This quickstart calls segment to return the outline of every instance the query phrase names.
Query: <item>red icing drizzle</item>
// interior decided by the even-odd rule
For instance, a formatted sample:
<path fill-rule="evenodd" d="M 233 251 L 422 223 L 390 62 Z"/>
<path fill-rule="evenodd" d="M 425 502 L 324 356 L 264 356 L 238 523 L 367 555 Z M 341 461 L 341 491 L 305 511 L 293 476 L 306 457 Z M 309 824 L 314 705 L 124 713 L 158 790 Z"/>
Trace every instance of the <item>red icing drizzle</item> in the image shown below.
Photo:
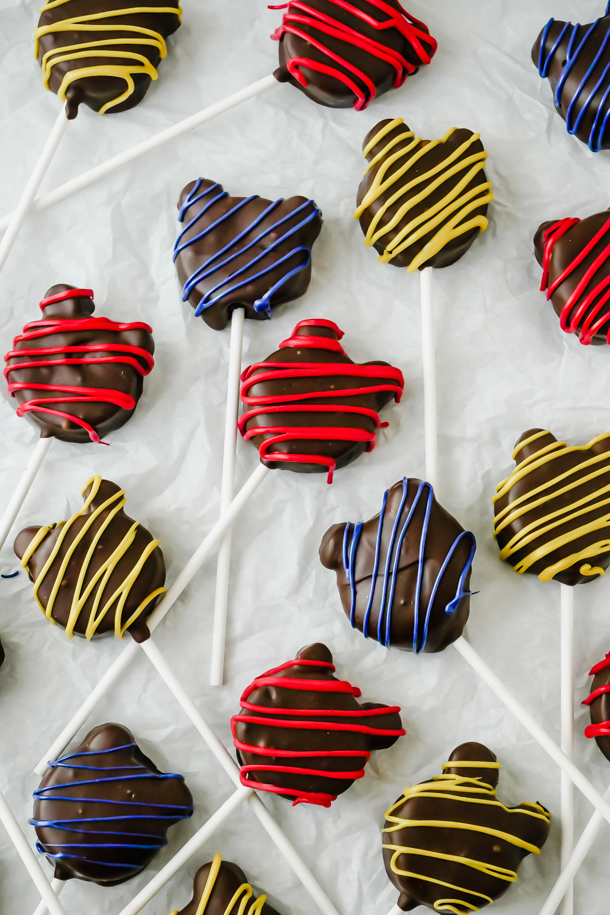
<path fill-rule="evenodd" d="M 371 727 L 363 723 L 368 718 L 400 712 L 400 707 L 388 707 L 352 710 L 271 708 L 252 704 L 247 700 L 255 689 L 267 687 L 322 693 L 340 693 L 360 697 L 361 691 L 346 681 L 278 677 L 277 674 L 294 667 L 313 667 L 334 672 L 336 667 L 330 662 L 296 659 L 271 670 L 257 678 L 244 692 L 240 701 L 242 709 L 259 714 L 232 716 L 231 725 L 235 749 L 257 755 L 285 759 L 298 759 L 350 757 L 364 758 L 365 764 L 370 757 L 370 750 L 285 750 L 245 744 L 236 738 L 236 725 L 241 722 L 285 729 L 298 729 L 312 731 L 360 733 L 374 735 L 404 736 L 405 731 Z M 364 767 L 358 770 L 330 771 L 312 768 L 301 768 L 290 765 L 285 766 L 273 764 L 242 765 L 240 777 L 242 785 L 264 791 L 294 797 L 293 806 L 304 802 L 328 808 L 338 795 L 287 788 L 257 782 L 247 777 L 254 772 L 270 772 L 300 774 L 332 779 L 355 780 L 364 777 Z M 337 722 L 336 718 L 346 719 L 345 723 Z M 284 716 L 294 716 L 298 721 Z"/>
<path fill-rule="evenodd" d="M 589 345 L 595 335 L 607 325 L 606 340 L 610 344 L 610 311 L 597 317 L 610 299 L 610 275 L 600 280 L 588 294 L 580 300 L 581 296 L 598 271 L 610 257 L 610 236 L 604 248 L 589 267 L 562 309 L 560 320 L 561 329 L 569 333 L 576 333 L 580 324 L 590 307 L 591 309 L 580 329 L 579 339 L 582 344 Z M 579 223 L 579 219 L 572 218 L 560 220 L 544 232 L 543 273 L 541 291 L 547 291 L 547 301 L 553 293 L 572 273 L 604 238 L 610 231 L 610 218 L 554 282 L 548 286 L 550 261 L 555 243 L 573 227 Z"/>
<path fill-rule="evenodd" d="M 606 721 L 598 724 L 591 724 L 585 728 L 585 736 L 589 738 L 602 737 L 610 736 L 610 721 Z M 604 685 L 594 690 L 587 699 L 582 702 L 583 705 L 589 706 L 598 698 L 610 692 L 610 685 Z M 610 667 L 610 652 L 606 655 L 604 660 L 600 662 L 591 669 L 590 675 L 594 675 Z"/>
<path fill-rule="evenodd" d="M 249 367 L 242 375 L 241 400 L 250 407 L 241 417 L 238 424 L 240 432 L 247 442 L 254 437 L 267 434 L 271 436 L 259 445 L 260 458 L 273 462 L 320 464 L 328 468 L 328 482 L 332 483 L 336 460 L 322 455 L 286 454 L 271 449 L 280 442 L 305 440 L 365 442 L 367 451 L 372 451 L 376 443 L 376 433 L 355 427 L 313 426 L 309 427 L 273 425 L 254 427 L 245 431 L 246 424 L 254 417 L 264 414 L 306 413 L 311 414 L 336 413 L 365 416 L 373 420 L 376 428 L 384 428 L 389 424 L 381 423 L 378 412 L 370 408 L 332 403 L 333 398 L 342 398 L 379 393 L 387 391 L 394 393 L 396 401 L 400 402 L 404 386 L 404 379 L 401 371 L 390 366 L 362 366 L 351 363 L 302 363 L 262 362 Z M 264 381 L 305 378 L 334 378 L 342 376 L 368 380 L 383 379 L 386 383 L 368 386 L 356 386 L 349 388 L 267 396 L 248 394 L 252 387 Z M 319 336 L 298 336 L 297 331 L 302 327 L 328 327 L 342 337 L 343 333 L 333 322 L 314 319 L 300 322 L 294 329 L 292 337 L 280 344 L 280 349 L 291 347 L 324 350 L 346 354 L 338 340 Z M 330 399 L 330 404 L 299 404 L 309 400 Z"/>
<path fill-rule="evenodd" d="M 52 391 L 62 395 L 54 398 L 35 398 L 20 404 L 16 411 L 18 416 L 33 412 L 57 416 L 70 421 L 84 428 L 93 442 L 100 443 L 99 435 L 91 425 L 77 416 L 51 408 L 48 404 L 87 401 L 114 404 L 125 410 L 132 410 L 135 406 L 134 397 L 113 389 L 29 382 L 15 383 L 10 381 L 10 373 L 17 370 L 67 365 L 130 364 L 141 376 L 147 376 L 155 364 L 150 352 L 135 345 L 96 342 L 89 344 L 14 349 L 6 354 L 4 374 L 8 385 L 8 392 L 12 396 L 19 390 Z M 119 323 L 106 318 L 62 319 L 49 318 L 27 324 L 22 333 L 14 338 L 13 346 L 39 338 L 67 332 L 85 332 L 98 330 L 115 333 L 134 330 L 153 331 L 146 323 Z M 92 290 L 72 289 L 41 301 L 40 307 L 68 299 L 83 297 L 93 298 Z M 21 360 L 9 366 L 8 361 L 15 358 Z M 58 359 L 42 358 L 51 356 L 58 356 Z"/>
<path fill-rule="evenodd" d="M 308 84 L 301 67 L 326 74 L 343 82 L 356 96 L 355 110 L 363 110 L 376 97 L 376 88 L 372 80 L 360 69 L 343 58 L 320 40 L 300 27 L 304 26 L 334 41 L 338 40 L 358 48 L 391 65 L 395 69 L 394 87 L 398 88 L 418 68 L 398 52 L 362 35 L 359 31 L 316 9 L 301 0 L 291 0 L 286 4 L 270 6 L 269 9 L 287 9 L 281 25 L 271 37 L 279 41 L 285 33 L 290 33 L 302 39 L 322 53 L 332 63 L 324 64 L 305 57 L 293 57 L 286 63 L 290 74 L 305 88 Z M 377 11 L 388 16 L 381 21 L 345 0 L 327 0 L 336 6 L 348 12 L 377 31 L 396 29 L 410 45 L 422 64 L 429 64 L 437 49 L 437 42 L 428 32 L 426 26 L 408 13 L 401 6 L 398 10 L 382 0 L 367 0 L 372 12 Z M 345 70 L 366 86 L 364 90 L 347 74 Z"/>

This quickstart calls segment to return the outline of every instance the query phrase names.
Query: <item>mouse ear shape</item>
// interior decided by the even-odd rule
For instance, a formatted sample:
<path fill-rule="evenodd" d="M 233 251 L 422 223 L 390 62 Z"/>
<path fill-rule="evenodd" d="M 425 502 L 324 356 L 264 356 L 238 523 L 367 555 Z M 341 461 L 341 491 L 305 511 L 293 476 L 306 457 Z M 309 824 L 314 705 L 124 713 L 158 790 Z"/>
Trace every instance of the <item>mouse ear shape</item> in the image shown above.
<path fill-rule="evenodd" d="M 319 554 L 322 565 L 329 570 L 340 571 L 344 568 L 343 555 L 343 548 L 347 524 L 343 523 L 339 523 L 332 526 L 325 534 L 322 540 L 319 550 Z"/>
<path fill-rule="evenodd" d="M 45 318 L 77 319 L 90 317 L 95 309 L 93 290 L 78 288 L 64 284 L 57 284 L 49 289 L 40 303 L 40 308 Z"/>
<path fill-rule="evenodd" d="M 444 773 L 455 774 L 465 778 L 475 778 L 494 788 L 498 785 L 500 765 L 495 754 L 484 745 L 474 742 L 468 742 L 459 746 L 452 752 L 448 762 L 443 765 Z"/>
<path fill-rule="evenodd" d="M 517 442 L 513 453 L 513 457 L 518 467 L 534 455 L 540 452 L 545 451 L 551 446 L 557 442 L 556 438 L 551 432 L 541 429 L 531 429 L 524 433 Z"/>
<path fill-rule="evenodd" d="M 89 478 L 82 491 L 82 495 L 85 503 L 84 515 L 92 514 L 97 510 L 112 500 L 112 506 L 115 506 L 118 501 L 125 495 L 125 491 L 113 482 L 104 480 L 97 476 Z M 124 515 L 124 510 L 121 506 L 119 513 Z"/>

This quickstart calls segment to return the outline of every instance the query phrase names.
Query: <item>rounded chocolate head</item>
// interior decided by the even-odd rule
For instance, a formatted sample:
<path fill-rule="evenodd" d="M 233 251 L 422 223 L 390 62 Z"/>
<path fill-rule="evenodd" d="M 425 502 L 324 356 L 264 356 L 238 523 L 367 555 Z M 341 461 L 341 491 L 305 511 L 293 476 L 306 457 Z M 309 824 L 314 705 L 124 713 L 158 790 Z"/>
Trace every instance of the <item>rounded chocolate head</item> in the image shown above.
<path fill-rule="evenodd" d="M 83 490 L 84 506 L 67 521 L 42 527 L 28 527 L 18 534 L 14 544 L 15 552 L 34 583 L 34 596 L 46 617 L 66 630 L 69 639 L 75 634 L 89 639 L 112 633 L 121 639 L 127 629 L 137 642 L 145 641 L 150 635 L 146 622 L 164 589 L 165 573 L 164 559 L 159 544 L 149 531 L 125 514 L 126 494 L 115 484 L 96 476 L 88 480 Z"/>
<path fill-rule="evenodd" d="M 507 808 L 498 801 L 496 791 L 500 766 L 494 754 L 479 743 L 466 743 L 457 748 L 443 767 L 443 774 L 404 790 L 403 794 L 385 814 L 386 820 L 382 835 L 383 856 L 388 877 L 399 892 L 398 906 L 405 912 L 423 905 L 435 911 L 467 915 L 484 907 L 502 896 L 516 879 L 519 864 L 530 852 L 538 855 L 548 836 L 550 820 L 549 812 L 538 803 L 524 803 L 514 808 Z"/>
<path fill-rule="evenodd" d="M 423 65 L 429 64 L 437 49 L 437 42 L 430 35 L 427 27 L 404 10 L 398 0 L 350 0 L 349 4 L 341 0 L 289 0 L 282 23 L 272 37 L 279 40 L 279 56 L 280 66 L 275 75 L 280 82 L 290 82 L 314 101 L 327 107 L 364 109 L 377 96 L 393 88 L 398 88 Z"/>
<path fill-rule="evenodd" d="M 93 292 L 61 284 L 50 288 L 40 304 L 43 314 L 42 320 L 29 323 L 14 340 L 12 349 L 5 357 L 6 367 L 4 371 L 9 393 L 18 403 L 17 416 L 27 415 L 41 430 L 41 437 L 54 437 L 71 443 L 99 442 L 106 434 L 123 426 L 133 414 L 143 389 L 143 379 L 153 368 L 154 345 L 150 327 L 143 323 L 125 323 L 94 317 Z"/>
<path fill-rule="evenodd" d="M 182 189 L 178 206 L 180 221 L 184 226 L 175 245 L 174 258 L 183 296 L 209 326 L 218 331 L 226 327 L 235 308 L 244 308 L 246 317 L 261 320 L 271 317 L 272 310 L 303 295 L 307 290 L 311 276 L 311 249 L 322 227 L 322 215 L 314 201 L 301 197 L 272 201 L 256 196 L 245 198 L 230 197 L 220 184 L 201 178 Z"/>
<path fill-rule="evenodd" d="M 610 761 L 610 652 L 602 662 L 593 667 L 589 674 L 593 676 L 592 690 L 590 696 L 582 703 L 590 707 L 591 724 L 585 730 L 585 737 L 590 738 L 595 738 L 597 745 L 605 757 Z"/>
<path fill-rule="evenodd" d="M 483 167 L 488 156 L 478 135 L 467 129 L 452 128 L 441 140 L 428 141 L 417 138 L 401 118 L 380 121 L 365 138 L 363 150 L 369 165 L 359 188 L 355 218 L 359 219 L 367 247 L 373 246 L 380 254 L 380 262 L 406 268 L 410 272 L 429 267 L 447 267 L 464 255 L 478 236 L 488 225 L 486 214 L 493 195 Z"/>
<path fill-rule="evenodd" d="M 532 49 L 532 59 L 542 78 L 548 78 L 552 89 L 555 108 L 565 121 L 569 133 L 576 136 L 594 152 L 610 148 L 610 134 L 608 127 L 610 108 L 610 15 L 606 15 L 592 23 L 582 25 L 551 19 L 539 35 Z"/>
<path fill-rule="evenodd" d="M 497 486 L 497 493 L 494 497 L 494 532 L 500 551 L 500 558 L 514 567 L 516 572 L 535 574 L 542 581 L 554 580 L 570 586 L 591 581 L 604 574 L 610 563 L 608 533 L 610 525 L 605 491 L 610 485 L 610 434 L 599 435 L 586 445 L 569 447 L 546 430 L 532 429 L 521 436 L 512 455 L 517 465 L 511 475 Z"/>
<path fill-rule="evenodd" d="M 193 799 L 181 775 L 163 773 L 140 751 L 129 729 L 117 724 L 105 724 L 92 730 L 81 745 L 56 761 L 49 763 L 49 768 L 34 796 L 33 824 L 38 838 L 38 849 L 54 866 L 56 879 L 65 880 L 75 878 L 105 886 L 113 886 L 123 883 L 141 872 L 167 843 L 166 835 L 169 827 L 193 814 Z"/>
<path fill-rule="evenodd" d="M 236 864 L 222 861 L 221 855 L 217 854 L 212 861 L 200 868 L 195 877 L 192 901 L 181 912 L 176 911 L 172 915 L 279 915 L 266 901 L 266 896 L 257 897 L 242 870 Z"/>
<path fill-rule="evenodd" d="M 560 321 L 561 329 L 568 333 L 576 334 L 583 345 L 610 343 L 610 295 L 607 290 L 610 280 L 610 211 L 605 211 L 582 219 L 568 218 L 542 223 L 534 238 L 535 255 L 543 270 L 541 290 L 546 292 Z"/>
<path fill-rule="evenodd" d="M 351 360 L 341 345 L 342 331 L 331 321 L 311 319 L 297 324 L 291 337 L 280 345 L 280 349 L 262 362 L 249 367 L 242 375 L 241 399 L 246 406 L 238 427 L 245 439 L 254 443 L 264 464 L 272 468 L 281 468 L 301 473 L 326 472 L 331 483 L 334 469 L 346 466 L 366 451 L 372 450 L 376 441 L 376 430 L 382 425 L 377 412 L 394 398 L 399 403 L 404 387 L 403 373 L 384 362 L 370 362 L 360 366 Z"/>
<path fill-rule="evenodd" d="M 242 785 L 281 795 L 295 804 L 308 803 L 327 807 L 357 779 L 364 776 L 364 769 L 372 750 L 389 748 L 406 732 L 401 727 L 400 708 L 371 703 L 359 704 L 360 690 L 334 677 L 335 670 L 331 652 L 323 644 L 315 644 L 301 650 L 295 659 L 261 675 L 244 692 L 241 699 L 241 712 L 232 719 L 232 733 L 241 768 Z"/>
<path fill-rule="evenodd" d="M 320 549 L 320 559 L 324 566 L 335 571 L 343 608 L 352 626 L 387 647 L 392 646 L 417 653 L 441 651 L 461 636 L 468 619 L 470 607 L 470 576 L 476 545 L 474 535 L 466 531 L 436 500 L 431 485 L 418 480 L 405 478 L 385 492 L 380 513 L 366 522 L 334 524 L 325 534 Z"/>
<path fill-rule="evenodd" d="M 75 118 L 81 103 L 101 114 L 122 111 L 135 107 L 143 98 L 152 80 L 157 80 L 157 67 L 167 52 L 165 39 L 179 28 L 180 22 L 180 0 L 147 0 L 145 5 L 117 0 L 59 0 L 52 0 L 43 5 L 35 37 L 35 54 L 42 68 L 44 86 L 57 94 L 61 101 L 65 101 L 69 118 Z"/>

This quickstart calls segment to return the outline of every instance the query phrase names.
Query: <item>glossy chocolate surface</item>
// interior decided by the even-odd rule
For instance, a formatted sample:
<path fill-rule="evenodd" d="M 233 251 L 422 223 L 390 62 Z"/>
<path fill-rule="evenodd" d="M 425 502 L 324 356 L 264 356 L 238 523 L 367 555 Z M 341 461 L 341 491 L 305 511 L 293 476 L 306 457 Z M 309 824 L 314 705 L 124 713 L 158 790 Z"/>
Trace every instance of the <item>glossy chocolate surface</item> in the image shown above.
<path fill-rule="evenodd" d="M 257 907 L 260 896 L 253 891 L 243 870 L 237 865 L 228 861 L 222 861 L 215 876 L 214 862 L 210 862 L 199 869 L 195 877 L 192 901 L 177 914 L 180 915 L 279 915 L 275 909 L 265 901 Z M 212 888 L 206 903 L 201 910 L 202 900 L 211 883 Z M 243 909 L 244 898 L 247 900 Z"/>

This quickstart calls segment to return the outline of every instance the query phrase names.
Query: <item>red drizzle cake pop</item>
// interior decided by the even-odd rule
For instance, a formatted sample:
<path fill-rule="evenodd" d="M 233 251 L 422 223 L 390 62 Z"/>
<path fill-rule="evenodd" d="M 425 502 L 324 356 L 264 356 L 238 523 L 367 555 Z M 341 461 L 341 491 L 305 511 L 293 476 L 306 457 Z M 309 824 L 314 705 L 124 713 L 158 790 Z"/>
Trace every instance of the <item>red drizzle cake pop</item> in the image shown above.
<path fill-rule="evenodd" d="M 13 342 L 13 348 L 5 357 L 6 367 L 4 371 L 9 394 L 18 401 L 17 416 L 26 415 L 41 428 L 41 437 L 53 437 L 72 443 L 97 442 L 107 434 L 123 426 L 133 414 L 143 388 L 143 379 L 154 367 L 152 329 L 146 324 L 116 322 L 106 318 L 91 317 L 95 309 L 92 290 L 78 289 L 64 284 L 50 288 L 40 304 L 44 319 L 27 324 Z"/>
<path fill-rule="evenodd" d="M 269 7 L 273 9 L 285 9 L 282 24 L 272 37 L 279 40 L 280 67 L 274 75 L 281 82 L 290 82 L 317 103 L 330 107 L 364 109 L 378 95 L 403 85 L 408 76 L 417 72 L 420 66 L 429 64 L 437 49 L 437 43 L 424 24 L 405 11 L 397 0 L 291 0 L 286 4 Z"/>
<path fill-rule="evenodd" d="M 245 786 L 280 795 L 296 804 L 307 803 L 327 807 L 356 780 L 364 777 L 364 769 L 372 750 L 388 748 L 405 732 L 401 725 L 400 708 L 371 703 L 359 704 L 361 691 L 346 681 L 337 680 L 331 652 L 325 645 L 315 644 L 301 650 L 296 658 L 258 677 L 244 692 L 241 699 L 241 712 L 231 720 L 233 738 L 241 766 L 241 782 Z"/>
<path fill-rule="evenodd" d="M 404 387 L 404 379 L 401 371 L 384 362 L 371 362 L 361 365 L 353 363 L 340 343 L 343 333 L 332 321 L 311 319 L 298 323 L 291 337 L 280 345 L 280 349 L 263 362 L 249 367 L 242 375 L 241 398 L 247 408 L 240 419 L 239 428 L 245 439 L 254 443 L 264 464 L 272 468 L 278 467 L 299 472 L 326 472 L 331 483 L 334 470 L 346 466 L 364 452 L 372 450 L 376 442 L 376 430 L 386 425 L 379 422 L 379 410 L 393 399 L 400 401 Z"/>
<path fill-rule="evenodd" d="M 589 674 L 594 677 L 591 695 L 582 703 L 590 708 L 591 723 L 585 730 L 585 737 L 594 738 L 599 748 L 605 757 L 610 761 L 610 653 L 608 653 L 603 661 L 594 666 Z"/>

